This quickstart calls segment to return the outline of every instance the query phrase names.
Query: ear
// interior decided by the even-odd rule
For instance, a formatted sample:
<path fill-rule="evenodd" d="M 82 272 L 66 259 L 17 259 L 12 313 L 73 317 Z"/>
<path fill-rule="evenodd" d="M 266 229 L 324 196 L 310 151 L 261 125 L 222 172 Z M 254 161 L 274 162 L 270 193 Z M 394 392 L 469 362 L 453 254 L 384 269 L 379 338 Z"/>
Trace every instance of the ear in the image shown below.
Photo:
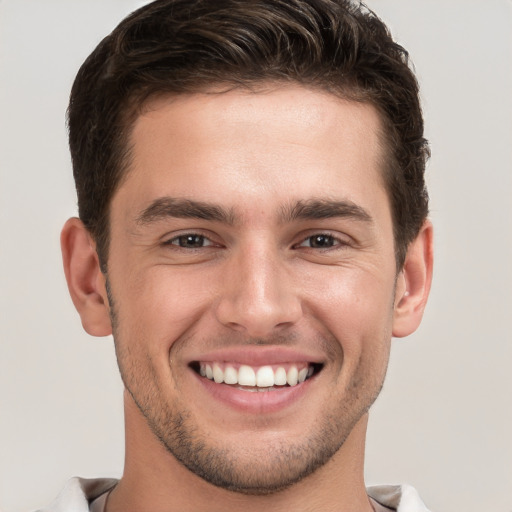
<path fill-rule="evenodd" d="M 392 334 L 396 337 L 404 337 L 414 332 L 420 325 L 430 290 L 433 270 L 433 228 L 431 222 L 427 220 L 423 225 L 418 235 L 408 248 L 403 268 L 397 279 L 393 327 Z"/>
<path fill-rule="evenodd" d="M 61 233 L 61 246 L 65 275 L 72 300 L 80 316 L 84 329 L 93 336 L 106 336 L 112 333 L 109 310 L 109 306 L 106 288 L 106 279 L 101 271 L 94 241 L 82 222 L 77 218 L 71 218 L 66 222 Z"/>

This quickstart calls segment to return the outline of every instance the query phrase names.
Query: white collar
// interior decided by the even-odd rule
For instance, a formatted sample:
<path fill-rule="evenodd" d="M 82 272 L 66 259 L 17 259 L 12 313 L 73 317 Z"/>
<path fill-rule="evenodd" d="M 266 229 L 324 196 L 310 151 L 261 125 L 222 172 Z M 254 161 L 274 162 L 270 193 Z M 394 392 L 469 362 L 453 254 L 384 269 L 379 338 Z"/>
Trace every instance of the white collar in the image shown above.
<path fill-rule="evenodd" d="M 90 512 L 89 504 L 94 500 L 114 487 L 118 481 L 115 479 L 85 479 L 76 477 L 69 480 L 64 488 L 54 502 L 47 508 L 39 510 L 35 512 Z M 429 512 L 416 491 L 412 486 L 406 485 L 397 485 L 383 486 L 372 486 L 367 489 L 368 495 L 381 504 L 390 508 L 394 509 L 398 512 Z"/>

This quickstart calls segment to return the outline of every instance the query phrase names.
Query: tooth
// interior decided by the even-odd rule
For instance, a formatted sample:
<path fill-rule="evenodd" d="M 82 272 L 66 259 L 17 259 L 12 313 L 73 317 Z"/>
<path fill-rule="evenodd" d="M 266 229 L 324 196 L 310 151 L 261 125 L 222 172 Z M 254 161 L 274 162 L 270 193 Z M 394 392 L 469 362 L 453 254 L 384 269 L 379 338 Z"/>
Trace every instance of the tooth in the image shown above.
<path fill-rule="evenodd" d="M 240 386 L 236 389 L 240 389 L 244 391 L 253 393 L 254 392 L 258 392 L 261 390 L 265 389 L 266 388 L 248 387 L 244 387 Z"/>
<path fill-rule="evenodd" d="M 238 376 L 238 384 L 245 386 L 256 386 L 256 376 L 254 371 L 251 367 L 246 365 L 242 365 L 239 369 Z"/>
<path fill-rule="evenodd" d="M 231 366 L 226 366 L 226 367 L 224 371 L 224 382 L 227 384 L 237 384 L 238 382 L 238 372 Z"/>
<path fill-rule="evenodd" d="M 213 378 L 216 383 L 220 383 L 224 382 L 224 373 L 218 364 L 214 364 L 213 367 L 212 374 L 213 372 Z"/>
<path fill-rule="evenodd" d="M 298 371 L 296 366 L 291 366 L 287 373 L 287 383 L 291 386 L 295 386 L 298 382 Z"/>
<path fill-rule="evenodd" d="M 274 385 L 274 374 L 273 370 L 271 366 L 264 366 L 259 368 L 256 374 L 256 385 L 259 387 L 270 387 Z"/>
<path fill-rule="evenodd" d="M 287 379 L 286 370 L 282 367 L 278 367 L 275 372 L 274 379 L 274 384 L 279 386 L 286 385 L 287 383 Z"/>
<path fill-rule="evenodd" d="M 218 383 L 224 383 L 232 385 L 237 384 L 246 387 L 257 387 L 264 391 L 274 388 L 274 386 L 283 386 L 287 384 L 293 386 L 303 382 L 315 372 L 313 366 L 306 366 L 298 370 L 297 365 L 291 365 L 287 372 L 285 368 L 280 366 L 274 370 L 271 365 L 262 366 L 256 371 L 251 366 L 245 365 L 241 365 L 238 371 L 234 366 L 226 365 L 224 369 L 219 363 L 200 363 L 199 368 L 200 375 Z"/>

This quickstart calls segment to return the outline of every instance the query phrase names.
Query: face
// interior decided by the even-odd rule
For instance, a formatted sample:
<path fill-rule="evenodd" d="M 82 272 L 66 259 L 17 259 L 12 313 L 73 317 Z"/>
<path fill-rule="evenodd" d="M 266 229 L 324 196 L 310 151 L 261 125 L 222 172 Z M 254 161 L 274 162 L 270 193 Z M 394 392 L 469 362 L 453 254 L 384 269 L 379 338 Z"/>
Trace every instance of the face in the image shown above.
<path fill-rule="evenodd" d="M 371 106 L 344 101 L 327 93 L 287 86 L 258 92 L 234 91 L 218 94 L 200 94 L 153 101 L 135 123 L 132 137 L 133 160 L 127 177 L 115 195 L 111 207 L 111 237 L 107 276 L 117 355 L 125 386 L 154 434 L 176 458 L 196 474 L 218 486 L 245 493 L 272 492 L 286 487 L 321 467 L 334 456 L 378 395 L 385 374 L 397 295 L 392 223 L 389 203 L 381 175 L 382 164 L 378 114 Z"/>

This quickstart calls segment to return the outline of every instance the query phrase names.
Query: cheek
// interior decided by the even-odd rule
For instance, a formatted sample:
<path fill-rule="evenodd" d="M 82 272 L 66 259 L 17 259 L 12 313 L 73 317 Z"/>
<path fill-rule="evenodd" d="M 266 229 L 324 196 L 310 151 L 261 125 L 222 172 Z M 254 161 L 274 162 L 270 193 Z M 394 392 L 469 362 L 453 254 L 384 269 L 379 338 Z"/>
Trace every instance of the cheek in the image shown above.
<path fill-rule="evenodd" d="M 119 335 L 123 340 L 130 339 L 131 343 L 145 345 L 147 352 L 155 352 L 168 351 L 175 340 L 184 335 L 195 325 L 207 309 L 211 293 L 204 285 L 204 279 L 200 272 L 176 272 L 170 267 L 159 265 L 138 273 L 130 272 L 130 278 L 111 283 L 118 319 Z"/>
<path fill-rule="evenodd" d="M 310 275 L 304 287 L 307 292 L 304 297 L 304 301 L 312 316 L 320 321 L 338 341 L 342 348 L 345 360 L 351 360 L 354 364 L 366 352 L 371 351 L 378 357 L 383 356 L 388 349 L 391 334 L 394 292 L 394 279 L 376 271 L 371 272 L 366 269 L 350 269 L 333 268 L 329 275 Z"/>
<path fill-rule="evenodd" d="M 306 300 L 320 308 L 330 315 L 349 322 L 357 322 L 365 317 L 377 320 L 388 316 L 393 307 L 394 285 L 394 279 L 391 273 L 385 273 L 376 268 L 368 269 L 364 268 L 320 267 L 315 271 L 304 272 L 303 289 Z"/>

